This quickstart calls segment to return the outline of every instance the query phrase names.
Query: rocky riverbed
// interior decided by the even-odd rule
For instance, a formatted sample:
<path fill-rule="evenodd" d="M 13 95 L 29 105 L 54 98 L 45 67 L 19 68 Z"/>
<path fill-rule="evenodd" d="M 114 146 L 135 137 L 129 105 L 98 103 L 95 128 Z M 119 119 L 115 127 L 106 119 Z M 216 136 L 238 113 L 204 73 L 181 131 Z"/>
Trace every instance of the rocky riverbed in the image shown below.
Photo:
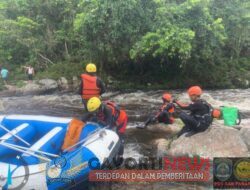
<path fill-rule="evenodd" d="M 229 156 L 231 157 L 246 156 L 250 157 L 250 89 L 240 90 L 242 89 L 205 91 L 203 98 L 205 99 L 215 107 L 226 106 L 234 106 L 239 108 L 242 114 L 243 119 L 240 126 L 232 127 L 225 127 L 222 120 L 215 120 L 212 126 L 205 132 L 196 134 L 190 137 L 184 135 L 176 140 L 175 134 L 183 127 L 181 121 L 177 119 L 173 125 L 163 125 L 159 124 L 148 126 L 148 128 L 143 130 L 135 129 L 137 125 L 142 123 L 152 112 L 156 111 L 161 104 L 161 94 L 165 91 L 140 91 L 124 93 L 120 92 L 109 92 L 104 95 L 102 99 L 110 99 L 117 102 L 123 108 L 127 110 L 129 117 L 128 129 L 126 134 L 125 157 L 132 157 L 138 159 L 143 156 L 158 156 L 167 155 L 171 156 L 190 155 L 198 155 L 211 158 Z M 77 93 L 77 83 L 74 87 L 66 82 L 61 82 L 48 79 L 27 83 L 20 88 L 8 86 L 8 90 L 0 92 L 0 110 L 1 114 L 21 114 L 50 115 L 68 117 L 76 117 L 80 118 L 84 111 L 80 97 Z M 194 183 L 190 184 L 164 183 L 150 184 L 152 183 L 132 184 L 111 184 L 103 185 L 101 189 L 142 189 L 146 190 L 157 189 L 206 189 L 211 187 L 211 183 L 207 184 L 200 184 Z M 188 103 L 188 97 L 184 90 L 175 90 L 169 92 L 173 93 L 174 97 Z"/>

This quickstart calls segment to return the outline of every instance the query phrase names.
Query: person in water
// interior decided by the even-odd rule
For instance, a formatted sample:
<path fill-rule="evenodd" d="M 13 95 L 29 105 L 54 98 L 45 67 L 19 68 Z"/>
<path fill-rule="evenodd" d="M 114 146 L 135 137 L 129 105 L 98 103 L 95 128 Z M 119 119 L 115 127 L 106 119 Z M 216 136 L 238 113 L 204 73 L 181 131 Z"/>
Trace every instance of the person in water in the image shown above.
<path fill-rule="evenodd" d="M 94 97 L 98 97 L 99 98 L 104 92 L 105 94 L 105 85 L 100 78 L 96 76 L 97 69 L 95 64 L 91 63 L 89 63 L 86 67 L 86 73 L 85 73 L 81 75 L 81 82 L 79 92 L 80 96 L 81 95 L 83 103 L 84 103 L 86 109 L 87 102 L 90 98 Z"/>
<path fill-rule="evenodd" d="M 181 131 L 177 134 L 178 137 L 187 132 L 192 132 L 186 136 L 190 136 L 196 133 L 205 131 L 211 124 L 213 120 L 212 113 L 213 111 L 211 105 L 206 102 L 205 100 L 201 99 L 202 91 L 202 89 L 198 86 L 194 86 L 190 88 L 189 88 L 188 92 L 190 99 L 192 103 L 188 105 L 185 105 L 175 100 L 174 101 L 181 109 L 186 110 L 190 112 L 189 114 L 185 112 L 182 111 L 179 116 L 182 121 L 183 121 L 184 125 L 184 126 Z"/>
<path fill-rule="evenodd" d="M 144 124 L 143 128 L 147 127 L 150 123 L 154 123 L 157 122 L 167 124 L 173 124 L 175 119 L 174 119 L 173 115 L 175 111 L 175 107 L 172 101 L 172 95 L 168 93 L 164 93 L 162 96 L 162 99 L 163 103 L 159 110 L 156 114 L 148 119 Z"/>
<path fill-rule="evenodd" d="M 85 113 L 83 117 L 82 116 L 82 121 L 85 122 L 89 121 L 96 122 L 106 127 L 114 130 L 119 136 L 122 143 L 122 146 L 119 155 L 123 155 L 124 133 L 125 135 L 128 119 L 128 117 L 126 111 L 122 109 L 116 104 L 113 102 L 109 101 L 103 102 L 98 97 L 94 97 L 90 99 L 89 99 L 87 103 L 87 109 L 88 113 Z"/>

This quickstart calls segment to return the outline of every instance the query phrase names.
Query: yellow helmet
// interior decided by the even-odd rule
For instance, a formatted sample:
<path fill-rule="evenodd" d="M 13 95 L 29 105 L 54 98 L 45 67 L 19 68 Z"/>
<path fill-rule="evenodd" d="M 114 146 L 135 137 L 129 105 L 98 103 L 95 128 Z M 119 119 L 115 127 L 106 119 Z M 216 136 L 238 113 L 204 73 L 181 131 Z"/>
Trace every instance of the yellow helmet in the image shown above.
<path fill-rule="evenodd" d="M 88 73 L 95 73 L 97 70 L 96 65 L 92 63 L 89 63 L 88 65 L 87 63 L 86 70 Z"/>
<path fill-rule="evenodd" d="M 87 109 L 89 112 L 93 112 L 100 108 L 101 104 L 102 104 L 100 99 L 96 97 L 92 97 L 94 98 L 89 99 L 87 103 Z"/>

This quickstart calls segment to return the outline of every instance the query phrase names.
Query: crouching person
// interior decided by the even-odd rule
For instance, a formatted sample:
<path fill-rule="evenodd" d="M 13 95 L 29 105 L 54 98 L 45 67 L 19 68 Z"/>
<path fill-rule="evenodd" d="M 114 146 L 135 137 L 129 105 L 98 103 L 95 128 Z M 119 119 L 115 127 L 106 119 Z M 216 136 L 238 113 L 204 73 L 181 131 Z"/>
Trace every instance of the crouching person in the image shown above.
<path fill-rule="evenodd" d="M 164 93 L 162 97 L 163 105 L 162 105 L 158 114 L 157 117 L 159 123 L 169 124 L 173 124 L 175 119 L 174 119 L 173 115 L 175 111 L 175 107 L 173 103 L 172 102 L 172 95 L 167 93 Z"/>
<path fill-rule="evenodd" d="M 185 105 L 177 101 L 174 101 L 181 109 L 186 110 L 190 112 L 189 114 L 185 112 L 182 111 L 180 114 L 180 119 L 184 122 L 184 126 L 181 131 L 177 134 L 178 137 L 187 132 L 191 132 L 186 136 L 190 136 L 196 133 L 205 131 L 211 124 L 213 120 L 212 114 L 213 110 L 210 104 L 208 104 L 205 100 L 201 99 L 202 91 L 202 89 L 198 86 L 192 86 L 188 91 L 189 96 L 192 103 L 188 105 Z"/>
<path fill-rule="evenodd" d="M 95 97 L 92 98 L 87 101 L 87 109 L 88 113 L 85 114 L 82 119 L 85 122 L 89 121 L 96 122 L 102 125 L 114 130 L 119 136 L 122 143 L 122 147 L 119 154 L 123 156 L 124 146 L 124 133 L 125 135 L 128 119 L 126 112 L 113 102 L 108 101 L 104 102 L 102 102 L 99 98 Z"/>
<path fill-rule="evenodd" d="M 152 116 L 149 117 L 143 125 L 136 126 L 138 127 L 136 128 L 142 129 L 146 128 L 149 124 L 155 123 L 157 122 L 167 124 L 173 124 L 175 119 L 173 115 L 175 111 L 175 107 L 173 102 L 172 101 L 172 95 L 168 93 L 164 93 L 162 96 L 162 99 L 163 103 L 158 112 Z"/>

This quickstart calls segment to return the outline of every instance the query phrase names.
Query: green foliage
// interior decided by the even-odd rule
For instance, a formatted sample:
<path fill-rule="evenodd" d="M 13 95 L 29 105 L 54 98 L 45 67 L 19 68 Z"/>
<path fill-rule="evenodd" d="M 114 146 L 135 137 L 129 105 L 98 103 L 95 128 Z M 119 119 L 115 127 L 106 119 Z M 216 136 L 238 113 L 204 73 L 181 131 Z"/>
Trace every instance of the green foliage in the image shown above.
<path fill-rule="evenodd" d="M 138 42 L 130 52 L 131 54 L 131 58 L 134 59 L 138 56 L 145 56 L 146 54 L 150 54 L 154 57 L 163 57 L 161 58 L 167 57 L 174 58 L 172 57 L 178 56 L 179 58 L 184 60 L 191 56 L 190 55 L 192 48 L 191 42 L 195 35 L 193 31 L 186 29 L 179 28 L 175 26 L 173 26 L 166 28 L 162 28 L 153 33 L 154 32 L 150 32 L 145 35 L 142 39 L 142 40 Z"/>
<path fill-rule="evenodd" d="M 103 1 L 96 1 L 90 6 L 88 1 L 85 3 L 89 6 L 83 6 L 83 12 L 77 14 L 74 24 L 75 31 L 81 38 L 81 46 L 85 50 L 81 53 L 86 59 L 95 61 L 101 64 L 101 70 L 103 66 L 108 68 L 108 64 L 119 65 L 129 60 L 129 51 L 136 40 L 146 32 L 150 27 L 150 21 L 148 21 L 152 14 L 150 9 L 154 2 L 139 0 L 115 0 L 117 1 L 109 0 L 105 0 Z"/>
<path fill-rule="evenodd" d="M 200 84 L 207 87 L 214 87 L 218 88 L 240 86 L 239 81 L 249 80 L 249 48 L 250 40 L 249 31 L 250 5 L 249 0 L 111 0 L 1 0 L 0 5 L 0 62 L 6 66 L 11 72 L 10 80 L 22 80 L 27 77 L 20 66 L 26 64 L 32 64 L 38 72 L 37 78 L 48 77 L 57 79 L 63 76 L 70 78 L 77 76 L 83 71 L 83 63 L 96 62 L 102 76 L 110 75 L 122 81 L 123 86 L 129 87 L 134 85 L 142 87 L 152 82 L 154 87 L 166 86 L 173 87 L 185 87 L 192 84 Z"/>
<path fill-rule="evenodd" d="M 40 79 L 45 78 L 49 78 L 57 80 L 61 77 L 63 76 L 67 78 L 68 79 L 72 79 L 73 76 L 79 77 L 82 72 L 83 72 L 83 68 L 84 68 L 83 64 L 75 63 L 58 63 L 53 65 L 52 65 L 46 70 L 42 72 L 38 72 L 36 78 Z"/>

